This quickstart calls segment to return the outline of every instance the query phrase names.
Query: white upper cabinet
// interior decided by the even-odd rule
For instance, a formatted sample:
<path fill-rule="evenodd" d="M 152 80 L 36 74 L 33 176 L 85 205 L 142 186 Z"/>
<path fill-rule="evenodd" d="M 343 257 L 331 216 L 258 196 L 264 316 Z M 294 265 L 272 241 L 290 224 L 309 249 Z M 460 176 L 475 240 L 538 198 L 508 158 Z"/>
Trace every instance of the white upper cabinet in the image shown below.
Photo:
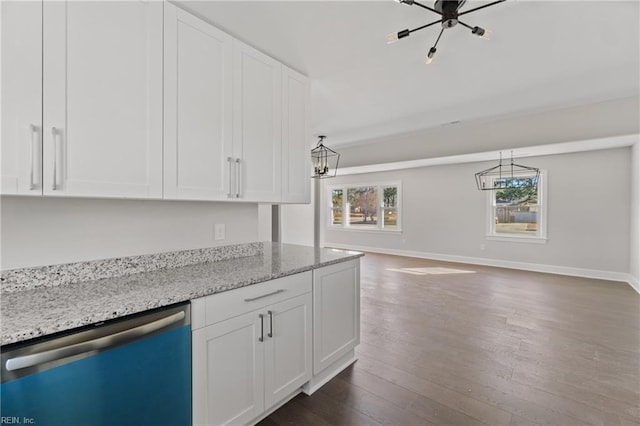
<path fill-rule="evenodd" d="M 282 202 L 289 203 L 310 203 L 310 187 L 311 183 L 309 131 L 310 125 L 310 88 L 309 81 L 306 77 L 283 65 L 282 80 L 282 157 L 283 164 L 282 171 Z"/>
<path fill-rule="evenodd" d="M 2 129 L 0 194 L 127 198 L 151 198 L 278 203 L 309 203 L 309 79 L 170 3 L 156 1 L 6 1 L 2 1 Z"/>
<path fill-rule="evenodd" d="M 218 200 L 230 198 L 231 190 L 230 174 L 233 166 L 228 159 L 232 156 L 232 38 L 211 25 L 168 3 L 165 6 L 164 77 L 164 198 L 183 199 Z"/>
<path fill-rule="evenodd" d="M 278 202 L 281 198 L 282 153 L 281 134 L 282 127 L 281 118 L 281 86 L 282 64 L 238 40 L 233 40 L 234 66 L 234 94 L 233 98 L 234 152 L 235 169 L 233 174 L 235 198 L 247 201 L 268 202 Z"/>
<path fill-rule="evenodd" d="M 109 2 L 45 1 L 43 21 L 43 82 L 44 86 L 43 103 L 43 171 L 45 195 L 113 197 L 158 198 L 162 197 L 162 61 L 163 3 L 141 1 Z"/>
<path fill-rule="evenodd" d="M 42 137 L 42 2 L 3 1 L 0 5 L 1 9 L 1 21 L 2 41 L 1 50 L 2 60 L 1 101 L 2 105 L 1 128 L 1 182 L 0 193 L 8 194 L 42 195 L 41 159 Z"/>
<path fill-rule="evenodd" d="M 307 78 L 285 67 L 274 59 L 235 39 L 198 18 L 170 4 L 165 4 L 164 89 L 164 197 L 174 199 L 229 200 L 256 202 L 309 202 L 308 161 L 307 157 L 309 118 L 309 87 Z"/>

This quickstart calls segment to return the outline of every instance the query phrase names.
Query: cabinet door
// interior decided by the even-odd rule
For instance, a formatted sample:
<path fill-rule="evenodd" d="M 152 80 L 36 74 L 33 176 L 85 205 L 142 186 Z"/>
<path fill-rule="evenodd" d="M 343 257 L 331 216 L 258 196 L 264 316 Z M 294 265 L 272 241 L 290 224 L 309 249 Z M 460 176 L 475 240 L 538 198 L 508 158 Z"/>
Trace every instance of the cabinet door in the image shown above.
<path fill-rule="evenodd" d="M 305 203 L 310 203 L 311 170 L 309 133 L 310 107 L 310 90 L 308 78 L 288 68 L 283 65 L 282 80 L 282 159 L 283 163 L 282 172 L 282 202 Z"/>
<path fill-rule="evenodd" d="M 165 7 L 164 84 L 165 91 L 164 154 L 164 198 L 215 200 L 226 199 L 231 192 L 230 174 L 232 166 L 228 160 L 232 152 L 232 40 L 230 36 L 190 14 L 167 3 Z"/>
<path fill-rule="evenodd" d="M 162 46 L 163 6 L 161 2 L 145 1 L 107 2 L 45 1 L 43 11 L 44 133 L 44 194 L 49 195 L 154 198 L 162 197 Z"/>
<path fill-rule="evenodd" d="M 308 293 L 276 304 L 269 309 L 266 334 L 270 338 L 266 341 L 265 358 L 265 408 L 267 409 L 291 394 L 295 390 L 300 387 L 311 378 L 312 370 L 311 338 L 312 334 L 312 293 Z"/>
<path fill-rule="evenodd" d="M 42 2 L 1 1 L 1 24 L 2 40 L 1 51 L 2 61 L 1 102 L 2 106 L 1 127 L 1 180 L 0 193 L 5 194 L 42 195 L 41 174 L 42 96 Z"/>
<path fill-rule="evenodd" d="M 314 374 L 318 373 L 355 347 L 360 341 L 360 316 L 359 260 L 354 260 L 317 269 L 313 271 L 313 332 L 314 340 L 313 356 Z"/>
<path fill-rule="evenodd" d="M 262 325 L 257 312 L 252 312 L 193 331 L 192 342 L 193 377 L 193 417 L 194 425 L 244 424 L 261 414 L 264 408 L 264 343 L 257 340 L 263 335 Z"/>
<path fill-rule="evenodd" d="M 247 201 L 280 202 L 281 191 L 281 64 L 277 61 L 241 42 L 233 40 L 234 68 L 234 119 L 234 157 L 240 160 L 236 165 L 236 197 Z"/>

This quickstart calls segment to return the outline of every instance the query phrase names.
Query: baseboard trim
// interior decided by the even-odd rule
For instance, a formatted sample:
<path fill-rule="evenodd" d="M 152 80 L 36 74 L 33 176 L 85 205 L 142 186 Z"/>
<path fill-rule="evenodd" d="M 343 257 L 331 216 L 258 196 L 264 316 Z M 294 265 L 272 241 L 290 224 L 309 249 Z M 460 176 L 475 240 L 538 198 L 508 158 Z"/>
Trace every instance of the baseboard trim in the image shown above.
<path fill-rule="evenodd" d="M 624 282 L 628 283 L 633 288 L 640 293 L 640 286 L 637 279 L 634 279 L 630 274 L 626 273 L 561 266 L 509 261 L 493 259 L 471 257 L 424 252 L 373 247 L 348 245 L 335 243 L 325 243 L 327 247 L 331 247 L 341 249 L 348 249 L 369 252 L 427 259 L 451 262 L 489 266 L 538 272 L 606 280 Z"/>

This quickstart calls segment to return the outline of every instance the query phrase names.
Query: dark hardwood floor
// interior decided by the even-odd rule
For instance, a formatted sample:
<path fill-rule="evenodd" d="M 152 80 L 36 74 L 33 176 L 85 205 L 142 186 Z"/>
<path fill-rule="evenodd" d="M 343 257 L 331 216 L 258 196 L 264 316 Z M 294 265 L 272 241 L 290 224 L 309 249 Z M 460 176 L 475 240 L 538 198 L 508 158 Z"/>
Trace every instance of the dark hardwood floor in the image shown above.
<path fill-rule="evenodd" d="M 357 350 L 359 360 L 311 396 L 299 395 L 261 422 L 262 426 L 281 425 L 417 425 L 421 424 L 472 425 L 640 425 L 640 297 L 628 284 L 624 283 L 367 253 L 361 262 L 361 343 Z M 474 273 L 429 274 L 404 268 L 433 268 L 437 267 L 470 271 Z"/>

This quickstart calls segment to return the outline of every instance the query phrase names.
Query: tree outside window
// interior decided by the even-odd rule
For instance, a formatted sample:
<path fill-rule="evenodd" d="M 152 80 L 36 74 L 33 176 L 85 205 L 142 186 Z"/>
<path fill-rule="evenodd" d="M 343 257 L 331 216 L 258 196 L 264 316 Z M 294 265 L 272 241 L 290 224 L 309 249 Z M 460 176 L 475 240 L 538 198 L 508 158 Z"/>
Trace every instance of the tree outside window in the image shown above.
<path fill-rule="evenodd" d="M 378 192 L 376 187 L 358 187 L 356 188 L 348 188 L 349 224 L 353 226 L 364 225 L 376 225 L 378 216 L 377 208 L 378 206 Z"/>
<path fill-rule="evenodd" d="M 397 228 L 398 224 L 397 210 L 398 188 L 395 186 L 383 187 L 383 202 L 382 206 L 383 228 L 390 229 Z"/>
<path fill-rule="evenodd" d="M 512 236 L 540 236 L 540 220 L 541 206 L 539 202 L 539 185 L 534 176 L 521 176 L 513 178 L 504 178 L 496 179 L 495 185 L 504 187 L 491 192 L 491 213 L 490 234 Z"/>
<path fill-rule="evenodd" d="M 331 191 L 331 223 L 334 225 L 338 225 L 342 224 L 342 211 L 343 189 L 335 189 Z"/>
<path fill-rule="evenodd" d="M 367 185 L 330 187 L 331 211 L 331 219 L 329 224 L 334 227 L 339 227 L 347 229 L 367 229 L 390 230 L 400 230 L 399 221 L 399 184 Z M 346 212 L 343 220 L 342 212 Z"/>

